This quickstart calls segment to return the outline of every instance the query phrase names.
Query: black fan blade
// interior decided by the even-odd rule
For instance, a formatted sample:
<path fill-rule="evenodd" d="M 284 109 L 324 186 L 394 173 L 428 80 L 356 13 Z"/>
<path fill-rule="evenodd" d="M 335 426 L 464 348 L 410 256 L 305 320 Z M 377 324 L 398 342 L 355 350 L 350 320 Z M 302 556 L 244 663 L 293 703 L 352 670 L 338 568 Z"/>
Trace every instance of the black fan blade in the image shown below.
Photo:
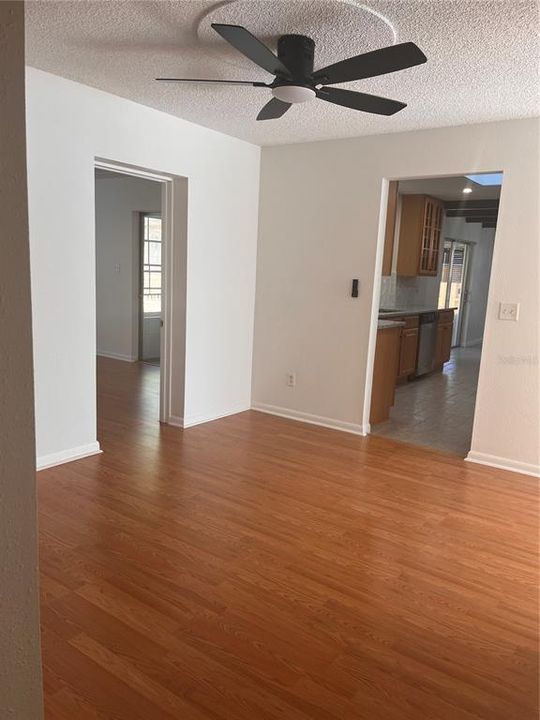
<path fill-rule="evenodd" d="M 274 75 L 281 75 L 286 77 L 290 77 L 290 72 L 274 53 L 242 26 L 212 23 L 212 28 L 222 37 L 245 56 L 268 72 Z"/>
<path fill-rule="evenodd" d="M 244 85 L 259 87 L 270 87 L 265 83 L 259 82 L 232 80 L 201 79 L 189 78 L 173 78 L 161 77 L 155 79 L 158 81 L 172 83 L 192 83 L 215 84 Z"/>
<path fill-rule="evenodd" d="M 262 109 L 257 116 L 257 120 L 263 120 L 276 119 L 282 116 L 291 106 L 291 104 L 282 101 L 276 98 L 272 98 Z"/>
<path fill-rule="evenodd" d="M 394 72 L 424 63 L 428 60 L 423 52 L 412 42 L 407 42 L 366 53 L 347 59 L 321 69 L 314 73 L 314 79 L 325 85 L 353 81 Z"/>
<path fill-rule="evenodd" d="M 323 100 L 339 105 L 360 111 L 382 115 L 392 115 L 406 107 L 406 104 L 401 102 L 368 94 L 338 88 L 328 87 L 323 87 L 317 91 L 317 97 Z"/>

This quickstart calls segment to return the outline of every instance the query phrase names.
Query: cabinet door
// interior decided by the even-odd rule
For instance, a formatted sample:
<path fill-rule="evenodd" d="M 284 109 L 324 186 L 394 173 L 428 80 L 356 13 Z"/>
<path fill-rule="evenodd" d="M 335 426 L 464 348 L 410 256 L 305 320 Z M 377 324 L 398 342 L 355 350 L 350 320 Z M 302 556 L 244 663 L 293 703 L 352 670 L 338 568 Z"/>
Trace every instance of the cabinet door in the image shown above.
<path fill-rule="evenodd" d="M 419 275 L 437 275 L 440 247 L 440 240 L 443 216 L 443 209 L 442 205 L 438 200 L 429 197 L 425 197 L 424 212 L 424 216 L 418 272 Z"/>
<path fill-rule="evenodd" d="M 397 267 L 397 276 L 412 277 L 418 275 L 423 241 L 423 233 L 425 214 L 425 196 L 418 194 L 413 195 L 401 195 L 401 204 L 400 227 L 399 233 Z"/>
<path fill-rule="evenodd" d="M 452 322 L 439 322 L 437 329 L 436 348 L 435 355 L 436 357 L 435 366 L 441 366 L 450 359 L 453 324 Z"/>
<path fill-rule="evenodd" d="M 447 362 L 450 358 L 451 350 L 453 323 L 449 323 L 444 325 L 443 341 L 442 346 L 442 361 L 443 363 Z"/>
<path fill-rule="evenodd" d="M 430 263 L 431 241 L 433 205 L 429 198 L 425 198 L 424 207 L 424 216 L 423 220 L 421 246 L 418 273 L 419 274 L 428 274 L 429 272 Z"/>
<path fill-rule="evenodd" d="M 414 373 L 416 369 L 418 344 L 419 333 L 417 327 L 413 327 L 415 328 L 403 329 L 401 335 L 400 353 L 399 364 L 399 369 L 398 373 L 399 377 L 404 377 Z"/>
<path fill-rule="evenodd" d="M 370 423 L 375 424 L 388 419 L 390 410 L 394 402 L 394 395 L 399 359 L 400 327 L 378 329 L 375 354 L 370 413 Z"/>
<path fill-rule="evenodd" d="M 444 212 L 443 207 L 440 203 L 436 203 L 436 207 L 434 216 L 435 220 L 432 230 L 431 255 L 430 256 L 430 270 L 433 275 L 437 274 L 438 270 L 440 250 L 442 225 L 444 217 Z"/>

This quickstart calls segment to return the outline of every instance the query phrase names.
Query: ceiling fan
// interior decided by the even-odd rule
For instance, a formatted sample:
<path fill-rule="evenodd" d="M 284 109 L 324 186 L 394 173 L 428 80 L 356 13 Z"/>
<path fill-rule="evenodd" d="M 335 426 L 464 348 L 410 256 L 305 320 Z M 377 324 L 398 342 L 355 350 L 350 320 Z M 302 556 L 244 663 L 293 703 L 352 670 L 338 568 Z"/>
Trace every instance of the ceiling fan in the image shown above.
<path fill-rule="evenodd" d="M 224 24 L 211 24 L 214 30 L 241 53 L 275 77 L 272 83 L 231 80 L 213 80 L 170 78 L 156 78 L 160 82 L 209 83 L 266 87 L 271 89 L 273 97 L 258 114 L 257 120 L 279 119 L 293 104 L 311 100 L 315 98 L 360 111 L 384 115 L 392 115 L 406 107 L 405 103 L 369 94 L 329 86 L 334 84 L 358 80 L 394 72 L 424 63 L 427 59 L 421 50 L 412 42 L 395 45 L 352 57 L 320 69 L 314 72 L 314 57 L 315 43 L 311 38 L 301 35 L 284 35 L 279 38 L 276 55 L 245 28 L 241 26 Z"/>

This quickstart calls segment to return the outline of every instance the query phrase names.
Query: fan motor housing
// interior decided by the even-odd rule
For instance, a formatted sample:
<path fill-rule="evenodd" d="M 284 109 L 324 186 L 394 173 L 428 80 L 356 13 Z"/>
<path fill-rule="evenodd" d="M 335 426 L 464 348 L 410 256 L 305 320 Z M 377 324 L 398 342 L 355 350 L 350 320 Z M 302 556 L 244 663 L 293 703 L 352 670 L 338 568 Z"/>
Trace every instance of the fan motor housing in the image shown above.
<path fill-rule="evenodd" d="M 301 35 L 284 35 L 279 38 L 277 48 L 277 55 L 283 63 L 290 71 L 294 84 L 311 84 L 314 67 L 314 57 L 315 43 L 311 38 Z"/>

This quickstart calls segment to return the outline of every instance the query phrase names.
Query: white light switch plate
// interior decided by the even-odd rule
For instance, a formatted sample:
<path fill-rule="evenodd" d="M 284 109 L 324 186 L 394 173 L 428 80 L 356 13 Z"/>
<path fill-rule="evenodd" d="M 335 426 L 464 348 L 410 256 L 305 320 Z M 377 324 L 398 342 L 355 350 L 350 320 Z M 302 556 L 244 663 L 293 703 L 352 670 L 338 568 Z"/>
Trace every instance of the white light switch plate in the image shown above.
<path fill-rule="evenodd" d="M 505 303 L 501 302 L 499 305 L 499 320 L 506 320 L 517 321 L 519 316 L 519 303 Z"/>

